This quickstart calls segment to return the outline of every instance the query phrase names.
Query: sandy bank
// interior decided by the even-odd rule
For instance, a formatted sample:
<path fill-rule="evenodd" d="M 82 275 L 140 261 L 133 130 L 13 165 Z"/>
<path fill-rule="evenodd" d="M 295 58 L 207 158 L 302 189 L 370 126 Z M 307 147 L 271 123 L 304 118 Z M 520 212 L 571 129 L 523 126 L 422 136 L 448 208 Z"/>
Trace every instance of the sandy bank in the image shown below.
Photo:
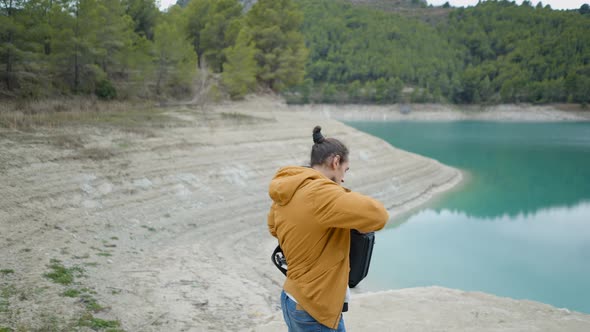
<path fill-rule="evenodd" d="M 562 309 L 558 309 L 542 303 L 499 297 L 479 292 L 467 292 L 439 287 L 425 287 L 386 291 L 377 293 L 360 294 L 353 297 L 349 312 L 344 317 L 348 331 L 410 331 L 414 332 L 433 331 L 471 331 L 475 332 L 502 331 L 574 331 L 579 332 L 588 331 L 590 324 L 590 316 Z M 274 321 L 255 329 L 260 332 L 287 331 L 281 318 L 278 314 Z"/>
<path fill-rule="evenodd" d="M 187 107 L 171 108 L 167 113 L 177 122 L 140 131 L 105 127 L 70 127 L 26 133 L 0 130 L 0 269 L 13 271 L 0 275 L 3 294 L 0 313 L 0 327 L 35 329 L 73 330 L 87 308 L 82 298 L 62 296 L 66 288 L 86 289 L 102 308 L 91 313 L 98 318 L 120 321 L 121 327 L 128 331 L 188 331 L 279 330 L 283 328 L 278 299 L 283 277 L 270 262 L 270 254 L 276 243 L 266 231 L 266 215 L 270 202 L 267 193 L 268 182 L 278 168 L 285 165 L 307 163 L 313 125 L 321 124 L 326 135 L 340 138 L 351 147 L 351 169 L 346 185 L 352 189 L 379 198 L 396 215 L 426 201 L 436 193 L 451 187 L 461 180 L 461 172 L 430 159 L 396 149 L 383 141 L 328 118 L 323 113 L 291 110 L 278 99 L 255 98 L 241 103 L 230 103 L 204 109 Z M 482 295 L 476 311 L 469 309 L 472 294 L 438 288 L 427 288 L 366 295 L 356 293 L 347 322 L 351 331 L 366 330 L 364 316 L 376 315 L 375 331 L 394 323 L 402 330 L 430 330 L 429 326 L 442 326 L 441 330 L 468 330 L 485 315 L 497 323 L 496 330 L 524 322 L 541 321 L 534 313 L 542 307 L 552 312 L 546 319 L 547 324 L 571 318 L 588 325 L 589 316 L 572 314 L 542 305 L 512 300 L 514 315 L 499 316 L 484 310 L 487 305 L 494 306 L 494 297 Z M 81 267 L 85 273 L 67 287 L 53 283 L 44 277 L 51 259 L 58 259 L 65 267 Z M 464 304 L 459 310 L 455 303 Z"/>
<path fill-rule="evenodd" d="M 363 120 L 384 121 L 462 121 L 466 120 L 491 121 L 536 122 L 571 121 L 590 121 L 590 111 L 577 105 L 531 105 L 527 104 L 511 105 L 479 106 L 465 106 L 434 104 L 418 104 L 403 106 L 398 104 L 381 106 L 375 105 L 320 105 L 289 106 L 291 109 L 302 112 L 320 113 L 325 117 L 345 121 Z M 402 112 L 402 110 L 409 111 L 409 113 Z"/>

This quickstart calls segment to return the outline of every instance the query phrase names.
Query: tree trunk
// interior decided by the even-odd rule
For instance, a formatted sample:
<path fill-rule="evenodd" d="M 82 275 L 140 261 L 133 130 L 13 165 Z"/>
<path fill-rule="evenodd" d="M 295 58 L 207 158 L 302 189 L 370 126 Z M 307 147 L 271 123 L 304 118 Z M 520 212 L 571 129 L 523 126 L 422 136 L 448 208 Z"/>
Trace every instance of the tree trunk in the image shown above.
<path fill-rule="evenodd" d="M 7 48 L 6 63 L 6 77 L 5 82 L 6 80 L 6 86 L 9 91 L 13 89 L 12 80 L 12 64 L 11 47 Z M 8 40 L 8 44 L 12 44 L 12 32 L 13 31 L 9 32 Z"/>
<path fill-rule="evenodd" d="M 78 65 L 79 57 L 79 9 L 80 3 L 78 0 L 75 14 L 76 16 L 75 38 L 74 43 L 75 43 L 74 66 L 74 93 L 78 93 L 80 81 L 79 76 L 79 63 Z"/>
<path fill-rule="evenodd" d="M 6 76 L 5 80 L 6 82 L 7 90 L 10 90 L 9 91 L 13 89 L 12 80 L 12 61 L 13 61 L 10 47 L 7 50 Z M 13 1 L 11 0 L 9 2 L 8 10 L 7 8 L 8 17 L 12 17 L 12 9 Z M 13 33 L 11 30 L 8 35 L 8 39 L 7 41 L 10 46 L 13 43 Z"/>

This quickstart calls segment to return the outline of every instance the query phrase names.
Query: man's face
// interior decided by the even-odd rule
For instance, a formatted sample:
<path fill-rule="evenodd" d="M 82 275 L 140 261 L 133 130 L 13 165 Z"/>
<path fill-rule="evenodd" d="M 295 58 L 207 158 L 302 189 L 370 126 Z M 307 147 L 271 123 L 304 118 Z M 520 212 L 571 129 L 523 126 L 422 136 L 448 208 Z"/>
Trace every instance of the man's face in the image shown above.
<path fill-rule="evenodd" d="M 336 160 L 335 160 L 333 165 L 334 167 L 334 171 L 332 180 L 338 184 L 340 184 L 344 182 L 344 178 L 346 173 L 349 169 L 349 162 L 347 161 L 341 162 L 339 156 L 337 156 Z"/>

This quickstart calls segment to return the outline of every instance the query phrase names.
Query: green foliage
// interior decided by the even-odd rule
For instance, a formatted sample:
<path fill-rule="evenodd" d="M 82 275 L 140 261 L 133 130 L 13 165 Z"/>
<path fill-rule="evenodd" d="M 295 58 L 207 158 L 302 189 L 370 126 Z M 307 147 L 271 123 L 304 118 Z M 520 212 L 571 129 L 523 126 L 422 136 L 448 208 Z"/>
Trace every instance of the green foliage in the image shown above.
<path fill-rule="evenodd" d="M 95 317 L 91 314 L 85 314 L 79 321 L 79 325 L 82 326 L 88 327 L 94 330 L 113 329 L 120 327 L 120 322 L 112 320 L 105 320 Z"/>
<path fill-rule="evenodd" d="M 65 85 L 57 86 L 58 90 L 70 90 L 76 93 L 90 93 L 95 91 L 96 83 L 108 77 L 121 73 L 124 69 L 125 52 L 130 48 L 132 40 L 132 32 L 133 23 L 130 17 L 126 15 L 120 1 L 116 0 L 80 0 L 68 2 L 68 6 L 61 8 L 56 5 L 51 8 L 51 14 L 48 18 L 52 25 L 51 34 L 51 53 L 49 57 L 55 73 Z"/>
<path fill-rule="evenodd" d="M 225 49 L 226 49 L 234 44 L 241 27 L 240 19 L 242 12 L 242 4 L 237 0 L 194 0 L 189 2 L 184 12 L 186 24 L 185 30 L 191 41 L 194 49 L 198 56 L 199 68 L 203 68 L 204 61 L 216 72 L 223 72 L 223 65 L 226 61 Z"/>
<path fill-rule="evenodd" d="M 303 31 L 310 53 L 306 68 L 306 76 L 313 82 L 314 90 L 318 90 L 321 85 L 327 93 L 332 93 L 330 86 L 346 86 L 341 91 L 348 91 L 348 95 L 340 93 L 335 102 L 371 102 L 384 103 L 399 102 L 407 98 L 401 93 L 403 86 L 428 86 L 426 92 L 430 97 L 438 86 L 440 91 L 450 91 L 457 88 L 451 86 L 453 74 L 459 70 L 462 64 L 456 50 L 450 46 L 446 40 L 440 36 L 435 28 L 419 20 L 406 18 L 399 15 L 356 6 L 345 2 L 330 0 L 300 0 L 299 2 L 304 14 Z M 311 96 L 312 101 L 321 101 L 334 100 L 334 94 L 330 97 L 324 97 L 320 95 Z M 439 87 L 444 84 L 444 89 Z"/>
<path fill-rule="evenodd" d="M 259 0 L 246 15 L 246 26 L 249 31 L 250 39 L 249 43 L 256 49 L 254 57 L 257 65 L 257 82 L 275 91 L 280 91 L 284 89 L 302 83 L 304 75 L 304 66 L 308 52 L 305 46 L 303 36 L 299 31 L 303 17 L 300 11 L 291 0 Z"/>
<path fill-rule="evenodd" d="M 65 291 L 64 290 L 63 296 L 70 297 L 77 297 L 79 296 L 81 292 L 79 290 L 75 289 L 69 289 Z"/>
<path fill-rule="evenodd" d="M 38 23 L 40 9 L 35 8 L 44 2 L 40 0 L 34 1 L 15 0 L 0 2 L 0 97 L 28 97 L 39 93 L 39 86 L 45 77 L 38 71 L 38 66 L 43 64 L 40 58 L 43 50 L 43 36 L 48 27 L 42 21 Z"/>
<path fill-rule="evenodd" d="M 192 81 L 196 71 L 196 55 L 193 51 L 191 46 L 182 33 L 181 27 L 174 23 L 176 19 L 180 19 L 181 12 L 170 12 L 156 27 L 154 41 L 154 50 L 155 52 L 154 63 L 156 67 L 156 95 L 177 95 L 189 92 L 192 85 Z"/>
<path fill-rule="evenodd" d="M 372 0 L 368 1 L 318 0 L 259 0 L 245 14 L 240 0 L 180 0 L 165 13 L 158 12 L 155 0 L 0 0 L 0 98 L 32 98 L 74 94 L 94 94 L 105 99 L 181 97 L 191 94 L 197 67 L 204 67 L 221 74 L 223 85 L 232 98 L 241 98 L 259 85 L 283 93 L 289 102 L 372 103 L 439 102 L 476 103 L 529 102 L 533 103 L 572 102 L 586 104 L 590 102 L 590 7 L 583 5 L 578 10 L 556 11 L 547 6 L 526 1 L 520 5 L 508 0 L 481 1 L 476 7 L 452 8 L 448 2 L 441 7 L 429 7 L 424 0 Z"/>
<path fill-rule="evenodd" d="M 14 270 L 12 269 L 1 269 L 0 271 L 0 275 L 5 275 L 14 274 Z"/>
<path fill-rule="evenodd" d="M 122 0 L 127 15 L 134 21 L 134 32 L 140 36 L 147 38 L 149 40 L 153 40 L 154 30 L 160 13 L 155 1 L 156 0 Z"/>
<path fill-rule="evenodd" d="M 303 33 L 311 54 L 306 65 L 306 83 L 288 90 L 285 95 L 290 102 L 370 102 L 374 103 L 451 101 L 461 103 L 533 102 L 538 103 L 571 101 L 581 103 L 588 102 L 588 68 L 590 62 L 590 20 L 574 11 L 555 11 L 543 6 L 533 7 L 529 1 L 520 6 L 506 0 L 480 2 L 477 6 L 450 10 L 448 21 L 435 27 L 418 20 L 336 0 L 298 0 L 304 14 Z M 412 93 L 402 93 L 404 86 Z"/>
<path fill-rule="evenodd" d="M 117 95 L 117 92 L 110 80 L 104 79 L 97 83 L 95 93 L 99 98 L 108 100 L 115 99 Z"/>
<path fill-rule="evenodd" d="M 256 50 L 248 41 L 250 39 L 246 30 L 242 30 L 235 45 L 226 50 L 227 60 L 223 74 L 222 79 L 232 99 L 240 99 L 248 93 L 253 91 L 256 86 L 256 63 L 254 58 Z"/>
<path fill-rule="evenodd" d="M 540 7 L 533 8 L 531 3 L 524 2 L 520 7 L 508 1 L 483 2 L 472 8 L 460 9 L 451 14 L 447 33 L 450 42 L 462 49 L 463 57 L 468 65 L 465 70 L 462 91 L 452 96 L 453 100 L 466 103 L 482 101 L 523 102 L 566 102 L 566 95 L 571 95 L 574 102 L 584 102 L 584 91 L 578 90 L 578 81 L 584 81 L 590 56 L 590 21 L 574 12 L 556 11 Z M 571 85 L 566 85 L 569 77 Z"/>
<path fill-rule="evenodd" d="M 201 32 L 202 38 L 202 46 L 205 50 L 204 55 L 209 66 L 216 72 L 223 72 L 223 65 L 226 61 L 225 49 L 235 44 L 236 39 L 241 27 L 241 23 L 239 19 L 242 11 L 242 5 L 236 0 L 217 0 L 212 3 L 210 12 L 208 14 L 204 28 Z"/>
<path fill-rule="evenodd" d="M 67 268 L 58 260 L 52 259 L 48 267 L 53 271 L 44 274 L 45 277 L 51 280 L 56 283 L 64 285 L 68 285 L 72 284 L 75 278 L 81 276 L 84 272 L 82 268 L 76 267 Z"/>

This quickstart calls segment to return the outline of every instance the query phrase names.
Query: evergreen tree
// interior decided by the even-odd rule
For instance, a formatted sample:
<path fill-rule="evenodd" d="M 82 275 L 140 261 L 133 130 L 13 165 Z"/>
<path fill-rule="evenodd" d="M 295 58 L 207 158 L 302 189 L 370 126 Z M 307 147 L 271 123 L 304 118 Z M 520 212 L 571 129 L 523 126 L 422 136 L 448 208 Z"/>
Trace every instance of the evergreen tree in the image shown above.
<path fill-rule="evenodd" d="M 54 74 L 65 84 L 61 89 L 67 88 L 76 93 L 89 93 L 95 90 L 97 82 L 104 80 L 108 80 L 114 75 L 123 71 L 125 57 L 124 53 L 130 49 L 133 38 L 132 21 L 125 13 L 120 1 L 116 0 L 63 0 L 60 6 L 53 6 L 51 14 L 51 56 Z"/>
<path fill-rule="evenodd" d="M 238 37 L 235 45 L 227 49 L 227 61 L 223 75 L 223 83 L 227 88 L 230 95 L 233 99 L 239 99 L 248 93 L 254 91 L 256 84 L 256 63 L 254 57 L 256 51 L 254 47 L 249 43 L 250 37 L 247 30 L 242 30 Z"/>
<path fill-rule="evenodd" d="M 153 40 L 154 29 L 158 18 L 160 14 L 159 10 L 156 4 L 155 0 L 123 0 L 123 4 L 126 10 L 126 14 L 132 18 L 134 23 L 134 30 L 138 35 L 143 36 L 149 40 Z"/>
<path fill-rule="evenodd" d="M 186 26 L 186 33 L 189 37 L 192 43 L 194 51 L 197 55 L 198 61 L 198 67 L 202 68 L 203 57 L 205 50 L 202 44 L 202 39 L 201 35 L 202 31 L 205 27 L 211 4 L 211 0 L 193 0 L 188 3 L 184 11 Z"/>
<path fill-rule="evenodd" d="M 234 44 L 240 28 L 240 24 L 239 20 L 241 16 L 242 7 L 238 0 L 194 0 L 189 3 L 185 12 L 187 23 L 187 31 L 199 60 L 199 67 L 203 68 L 203 60 L 216 72 L 222 72 L 225 59 L 224 49 Z"/>
<path fill-rule="evenodd" d="M 251 32 L 251 42 L 256 50 L 255 59 L 257 63 L 257 79 L 259 83 L 275 91 L 279 91 L 285 88 L 302 83 L 305 71 L 304 66 L 308 52 L 305 47 L 303 37 L 299 30 L 302 22 L 302 14 L 291 0 L 259 0 L 246 15 L 246 25 Z"/>
<path fill-rule="evenodd" d="M 27 10 L 30 4 L 23 0 L 4 0 L 0 2 L 0 86 L 4 86 L 4 93 L 0 93 L 9 96 L 25 96 L 34 94 L 35 87 L 38 83 L 40 78 L 37 74 L 36 68 L 37 60 L 42 45 L 38 37 L 39 29 L 35 29 L 36 22 L 33 20 L 38 17 L 32 17 L 32 13 Z"/>
<path fill-rule="evenodd" d="M 182 32 L 182 27 L 175 23 L 180 19 L 181 14 L 175 11 L 171 11 L 167 15 L 163 17 L 155 28 L 154 41 L 156 76 L 155 93 L 160 96 L 167 95 L 174 95 L 179 96 L 189 93 L 196 70 L 197 57 L 192 48 L 190 43 L 184 36 Z"/>
<path fill-rule="evenodd" d="M 201 33 L 201 45 L 204 50 L 204 55 L 209 66 L 216 72 L 223 72 L 223 65 L 226 61 L 225 49 L 235 44 L 236 39 L 241 27 L 240 19 L 242 11 L 242 7 L 238 0 L 217 0 L 211 4 L 209 13 L 204 27 Z"/>

